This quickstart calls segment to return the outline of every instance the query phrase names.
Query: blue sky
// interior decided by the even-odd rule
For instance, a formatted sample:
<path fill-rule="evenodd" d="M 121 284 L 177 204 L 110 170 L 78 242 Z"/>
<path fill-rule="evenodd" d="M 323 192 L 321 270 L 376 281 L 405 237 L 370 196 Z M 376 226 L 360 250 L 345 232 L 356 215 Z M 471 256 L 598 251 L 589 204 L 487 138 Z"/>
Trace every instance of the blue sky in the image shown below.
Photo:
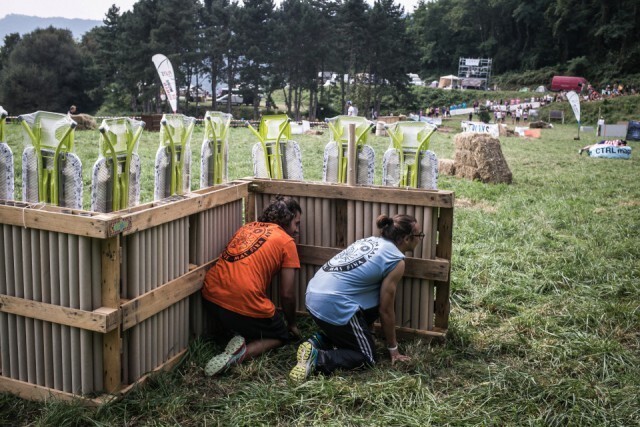
<path fill-rule="evenodd" d="M 130 10 L 136 0 L 2 0 L 0 4 L 0 19 L 8 14 L 19 14 L 43 17 L 55 17 L 76 18 L 102 20 L 106 12 L 112 4 L 116 4 L 123 11 Z M 396 2 L 402 4 L 407 12 L 411 12 L 419 0 L 396 0 Z"/>

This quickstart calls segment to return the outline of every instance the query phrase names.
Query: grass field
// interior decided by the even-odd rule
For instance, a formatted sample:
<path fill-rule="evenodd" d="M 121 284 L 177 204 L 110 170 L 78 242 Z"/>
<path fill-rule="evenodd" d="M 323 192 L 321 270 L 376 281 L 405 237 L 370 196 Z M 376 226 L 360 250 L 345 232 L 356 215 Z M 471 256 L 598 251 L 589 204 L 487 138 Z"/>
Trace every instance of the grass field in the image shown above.
<path fill-rule="evenodd" d="M 121 400 L 97 409 L 55 402 L 41 403 L 27 402 L 6 394 L 0 396 L 0 425 L 308 425 L 640 425 L 640 179 L 639 164 L 640 142 L 630 143 L 635 152 L 629 161 L 586 158 L 577 154 L 578 148 L 596 140 L 595 136 L 582 134 L 581 141 L 574 141 L 576 125 L 557 125 L 554 129 L 542 130 L 542 139 L 501 138 L 502 149 L 514 176 L 513 185 L 490 185 L 441 176 L 438 187 L 456 192 L 453 246 L 450 330 L 445 342 L 403 341 L 400 350 L 413 357 L 409 363 L 392 366 L 381 342 L 377 350 L 381 361 L 373 370 L 341 373 L 330 377 L 316 376 L 298 387 L 287 383 L 287 373 L 294 363 L 294 347 L 286 347 L 238 367 L 215 379 L 204 378 L 203 365 L 220 347 L 202 339 L 192 343 L 187 356 L 174 371 L 155 375 L 146 385 L 136 388 Z M 230 179 L 252 175 L 250 148 L 254 141 L 245 128 L 231 131 Z M 302 147 L 305 179 L 320 180 L 323 151 L 326 135 L 296 137 Z M 89 184 L 90 168 L 97 155 L 97 132 L 77 132 L 77 150 L 85 164 L 85 184 Z M 442 158 L 453 158 L 453 138 L 459 127 L 454 120 L 432 139 L 432 149 Z M 140 151 L 143 161 L 153 162 L 159 134 L 145 132 Z M 194 186 L 198 184 L 199 150 L 203 129 L 197 129 L 192 142 Z M 385 138 L 371 137 L 378 165 L 376 183 L 380 183 L 380 161 L 388 142 Z M 18 126 L 8 125 L 8 139 L 16 154 L 21 152 Z M 302 319 L 303 334 L 315 330 L 308 319 Z M 151 188 L 143 194 L 144 201 L 152 198 Z"/>

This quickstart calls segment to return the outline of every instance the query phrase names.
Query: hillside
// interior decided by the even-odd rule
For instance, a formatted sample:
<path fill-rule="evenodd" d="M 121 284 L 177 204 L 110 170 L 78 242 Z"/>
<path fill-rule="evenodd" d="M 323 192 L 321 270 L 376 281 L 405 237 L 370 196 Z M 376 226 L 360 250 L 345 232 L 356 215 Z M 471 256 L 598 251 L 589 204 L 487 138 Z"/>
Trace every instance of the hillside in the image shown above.
<path fill-rule="evenodd" d="M 96 26 L 102 25 L 102 21 L 98 20 L 78 19 L 73 19 L 58 17 L 45 18 L 16 14 L 10 14 L 0 19 L 0 45 L 4 45 L 4 37 L 8 34 L 15 33 L 26 34 L 38 28 L 45 28 L 51 26 L 57 28 L 70 29 L 75 39 L 79 40 L 84 33 Z"/>

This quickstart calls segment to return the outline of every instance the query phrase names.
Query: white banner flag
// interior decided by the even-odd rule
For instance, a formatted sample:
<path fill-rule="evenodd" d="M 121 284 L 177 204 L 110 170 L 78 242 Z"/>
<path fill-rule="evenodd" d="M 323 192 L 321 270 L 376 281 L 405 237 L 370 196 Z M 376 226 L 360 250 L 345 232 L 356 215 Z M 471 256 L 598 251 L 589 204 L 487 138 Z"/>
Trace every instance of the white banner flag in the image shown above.
<path fill-rule="evenodd" d="M 152 57 L 152 60 L 156 68 L 158 73 L 168 100 L 173 111 L 175 114 L 177 111 L 177 105 L 178 95 L 176 89 L 175 77 L 172 65 L 167 57 L 161 54 L 157 54 Z"/>
<path fill-rule="evenodd" d="M 574 91 L 569 91 L 566 96 L 571 106 L 577 121 L 579 125 L 580 123 L 580 102 L 579 95 Z"/>

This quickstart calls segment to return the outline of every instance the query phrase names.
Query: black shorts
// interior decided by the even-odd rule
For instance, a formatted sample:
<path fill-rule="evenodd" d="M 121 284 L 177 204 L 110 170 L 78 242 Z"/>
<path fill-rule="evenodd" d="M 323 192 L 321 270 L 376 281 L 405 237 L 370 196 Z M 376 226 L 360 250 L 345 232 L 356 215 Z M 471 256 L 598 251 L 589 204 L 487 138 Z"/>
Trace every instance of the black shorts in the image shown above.
<path fill-rule="evenodd" d="M 263 339 L 277 339 L 287 343 L 290 341 L 290 335 L 282 313 L 278 311 L 270 318 L 255 318 L 239 314 L 224 308 L 210 301 L 203 299 L 208 313 L 214 317 L 215 321 L 220 323 L 221 328 L 228 337 L 235 335 L 241 335 L 248 342 Z"/>

